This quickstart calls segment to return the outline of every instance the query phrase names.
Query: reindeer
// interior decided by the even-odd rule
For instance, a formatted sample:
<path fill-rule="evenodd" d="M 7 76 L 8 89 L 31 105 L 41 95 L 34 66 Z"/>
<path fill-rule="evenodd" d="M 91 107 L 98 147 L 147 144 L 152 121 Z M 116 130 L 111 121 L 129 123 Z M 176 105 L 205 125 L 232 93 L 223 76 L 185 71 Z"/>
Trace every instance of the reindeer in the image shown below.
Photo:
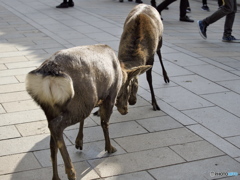
<path fill-rule="evenodd" d="M 163 64 L 162 60 L 161 51 L 162 43 L 163 25 L 158 12 L 155 8 L 149 5 L 140 4 L 134 7 L 129 14 L 126 19 L 124 25 L 123 31 L 120 42 L 118 54 L 118 59 L 124 64 L 125 68 L 130 69 L 133 67 L 144 65 L 153 65 L 154 61 L 154 54 L 157 52 L 162 68 L 163 76 L 165 83 L 169 83 L 169 79 L 166 71 Z M 150 88 L 152 100 L 153 110 L 160 110 L 156 100 L 152 84 L 152 67 L 146 73 L 148 83 Z M 138 80 L 135 76 L 131 82 L 131 94 L 129 100 L 129 105 L 134 105 L 137 100 L 136 96 L 138 88 Z"/>
<path fill-rule="evenodd" d="M 81 46 L 59 51 L 46 60 L 40 67 L 28 73 L 26 77 L 26 87 L 27 91 L 35 101 L 43 110 L 46 116 L 51 135 L 50 144 L 53 173 L 52 180 L 60 180 L 57 168 L 57 151 L 60 150 L 65 166 L 66 173 L 69 180 L 76 180 L 76 173 L 68 153 L 63 137 L 63 132 L 66 127 L 81 122 L 75 144 L 76 148 L 82 150 L 83 144 L 83 133 L 84 119 L 88 117 L 94 107 L 99 106 L 100 118 L 105 140 L 105 150 L 109 153 L 113 153 L 117 150 L 111 145 L 108 131 L 109 121 L 115 101 L 118 111 L 123 115 L 128 112 L 129 82 L 136 76 L 148 70 L 152 66 L 141 66 L 126 70 L 122 67 L 113 50 L 108 45 L 93 45 L 89 46 Z"/>

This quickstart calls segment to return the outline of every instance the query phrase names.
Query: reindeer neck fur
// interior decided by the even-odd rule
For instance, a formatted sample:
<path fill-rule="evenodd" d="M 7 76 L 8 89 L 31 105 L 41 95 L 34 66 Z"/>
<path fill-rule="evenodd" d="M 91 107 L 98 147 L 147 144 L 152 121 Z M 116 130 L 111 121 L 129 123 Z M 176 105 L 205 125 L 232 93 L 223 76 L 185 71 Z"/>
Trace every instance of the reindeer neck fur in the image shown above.
<path fill-rule="evenodd" d="M 127 74 L 127 69 L 125 68 L 125 64 L 122 62 L 120 62 L 120 64 L 122 72 L 122 86 L 126 83 L 128 75 Z"/>

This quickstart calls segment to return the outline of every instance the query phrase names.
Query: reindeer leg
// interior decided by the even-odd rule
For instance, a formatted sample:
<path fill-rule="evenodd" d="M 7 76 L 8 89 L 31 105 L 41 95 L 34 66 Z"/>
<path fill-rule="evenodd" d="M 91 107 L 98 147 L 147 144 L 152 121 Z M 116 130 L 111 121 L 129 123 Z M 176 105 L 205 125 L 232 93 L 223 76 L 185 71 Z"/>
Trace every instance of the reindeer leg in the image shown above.
<path fill-rule="evenodd" d="M 76 139 L 75 144 L 76 149 L 78 149 L 82 150 L 83 144 L 83 133 L 84 121 L 83 119 L 80 123 L 79 131 Z"/>
<path fill-rule="evenodd" d="M 151 5 L 156 8 L 156 1 L 155 0 L 151 0 Z"/>
<path fill-rule="evenodd" d="M 169 83 L 170 81 L 164 66 L 163 63 L 161 54 L 162 40 L 163 39 L 161 39 L 158 46 L 157 51 L 157 52 L 160 62 L 162 69 L 162 71 L 165 83 Z"/>
<path fill-rule="evenodd" d="M 51 135 L 50 142 L 51 158 L 52 159 L 53 175 L 52 180 L 60 180 L 58 173 L 57 164 L 57 155 L 58 149 L 56 144 L 52 136 Z"/>
<path fill-rule="evenodd" d="M 67 126 L 71 125 L 69 120 L 65 114 L 54 119 L 49 122 L 49 128 L 52 136 L 57 146 L 61 153 L 65 166 L 66 173 L 68 177 L 69 180 L 76 180 L 76 173 L 70 158 L 64 141 L 63 136 L 63 131 Z"/>
<path fill-rule="evenodd" d="M 155 98 L 154 89 L 153 90 L 152 79 L 152 69 L 153 68 L 149 69 L 146 73 L 148 83 L 150 88 L 152 100 L 153 110 L 156 110 L 154 111 L 159 110 L 160 110 L 160 109 Z M 152 63 L 153 65 L 153 62 Z"/>
<path fill-rule="evenodd" d="M 109 152 L 107 153 L 113 153 L 117 151 L 115 147 L 112 146 L 110 141 L 109 134 L 109 129 L 108 131 L 109 124 L 109 120 L 112 113 L 112 110 L 114 105 L 114 101 L 109 95 L 106 100 L 104 100 L 102 105 L 100 107 L 100 111 L 101 125 L 104 133 L 105 141 L 105 150 Z"/>

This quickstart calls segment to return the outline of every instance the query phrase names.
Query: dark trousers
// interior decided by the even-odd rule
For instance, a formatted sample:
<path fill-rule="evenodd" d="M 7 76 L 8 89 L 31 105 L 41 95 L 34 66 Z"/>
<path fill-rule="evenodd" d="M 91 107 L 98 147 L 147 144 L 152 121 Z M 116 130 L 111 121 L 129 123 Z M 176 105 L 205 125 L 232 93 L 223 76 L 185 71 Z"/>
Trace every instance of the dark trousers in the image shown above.
<path fill-rule="evenodd" d="M 203 20 L 203 23 L 208 26 L 209 25 L 226 16 L 225 21 L 224 27 L 224 31 L 223 35 L 226 36 L 231 35 L 232 31 L 232 29 L 235 17 L 235 14 L 237 10 L 237 5 L 236 0 L 223 0 L 223 6 L 222 6 L 215 12 L 214 13 Z"/>
<path fill-rule="evenodd" d="M 186 15 L 186 10 L 189 5 L 189 4 L 188 0 L 180 0 L 180 17 L 185 17 Z M 162 9 L 163 10 L 169 5 L 175 1 L 177 0 L 164 0 L 163 2 L 158 5 L 156 9 L 157 9 L 160 14 L 161 14 Z"/>

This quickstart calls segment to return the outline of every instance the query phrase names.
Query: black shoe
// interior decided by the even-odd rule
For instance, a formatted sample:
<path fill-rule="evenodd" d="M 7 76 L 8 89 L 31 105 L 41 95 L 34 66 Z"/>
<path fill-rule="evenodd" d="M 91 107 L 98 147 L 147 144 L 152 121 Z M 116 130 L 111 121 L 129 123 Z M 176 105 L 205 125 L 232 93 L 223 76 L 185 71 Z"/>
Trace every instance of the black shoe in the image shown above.
<path fill-rule="evenodd" d="M 69 0 L 68 5 L 70 7 L 74 7 L 74 2 L 72 1 L 70 2 Z"/>
<path fill-rule="evenodd" d="M 191 19 L 187 16 L 183 17 L 180 17 L 180 21 L 189 22 L 193 22 L 195 21 Z"/>
<path fill-rule="evenodd" d="M 210 11 L 209 7 L 207 5 L 203 5 L 202 8 L 202 10 L 206 11 Z"/>
<path fill-rule="evenodd" d="M 127 0 L 131 2 L 133 1 L 131 0 Z"/>
<path fill-rule="evenodd" d="M 61 3 L 60 5 L 56 6 L 56 8 L 68 8 L 69 7 L 68 3 L 63 3 L 65 2 Z"/>
<path fill-rule="evenodd" d="M 119 0 L 119 2 L 123 2 L 123 0 Z"/>
<path fill-rule="evenodd" d="M 137 0 L 134 2 L 139 3 L 144 3 L 140 0 Z"/>
<path fill-rule="evenodd" d="M 206 39 L 207 37 L 206 30 L 207 26 L 203 24 L 203 22 L 202 21 L 198 21 L 197 24 L 198 24 L 199 32 L 203 39 Z"/>
<path fill-rule="evenodd" d="M 222 40 L 223 42 L 236 43 L 240 43 L 240 39 L 236 39 L 234 36 L 230 35 L 226 36 L 223 36 Z"/>

